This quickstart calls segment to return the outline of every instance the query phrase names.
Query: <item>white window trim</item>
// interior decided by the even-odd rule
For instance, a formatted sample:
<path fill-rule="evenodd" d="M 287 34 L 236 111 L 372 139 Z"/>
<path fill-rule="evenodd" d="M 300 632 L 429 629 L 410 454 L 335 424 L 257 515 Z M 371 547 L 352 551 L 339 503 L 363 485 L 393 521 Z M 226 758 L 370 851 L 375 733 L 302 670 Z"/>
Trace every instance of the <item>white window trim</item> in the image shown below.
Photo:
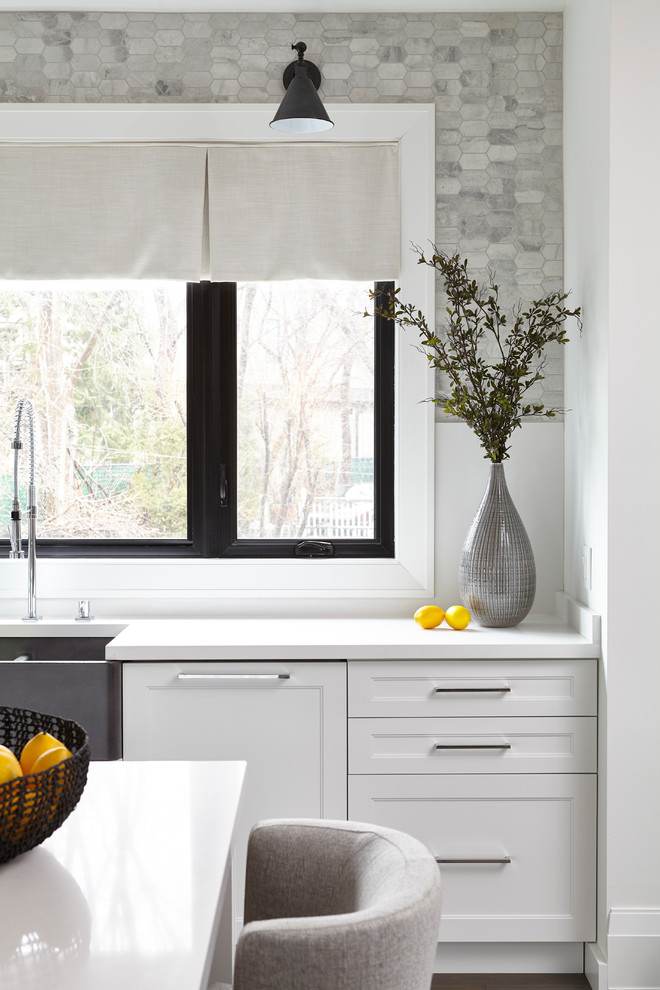
<path fill-rule="evenodd" d="M 433 395 L 434 377 L 425 356 L 416 349 L 417 337 L 396 331 L 395 559 L 273 560 L 201 560 L 41 559 L 38 565 L 39 597 L 54 599 L 88 597 L 98 600 L 141 600 L 146 615 L 148 602 L 171 598 L 189 600 L 236 598 L 417 598 L 434 594 L 434 405 L 423 400 Z M 177 141 L 196 142 L 229 141 L 282 142 L 287 136 L 268 127 L 277 107 L 263 104 L 221 105 L 43 105 L 5 104 L 0 107 L 0 133 L 4 142 Z M 315 141 L 398 141 L 400 145 L 402 228 L 401 297 L 414 301 L 433 327 L 435 300 L 433 270 L 418 263 L 411 245 L 429 246 L 435 235 L 435 182 L 434 106 L 423 104 L 325 105 L 336 127 L 313 137 Z M 24 585 L 13 562 L 0 563 L 0 596 L 21 597 Z"/>

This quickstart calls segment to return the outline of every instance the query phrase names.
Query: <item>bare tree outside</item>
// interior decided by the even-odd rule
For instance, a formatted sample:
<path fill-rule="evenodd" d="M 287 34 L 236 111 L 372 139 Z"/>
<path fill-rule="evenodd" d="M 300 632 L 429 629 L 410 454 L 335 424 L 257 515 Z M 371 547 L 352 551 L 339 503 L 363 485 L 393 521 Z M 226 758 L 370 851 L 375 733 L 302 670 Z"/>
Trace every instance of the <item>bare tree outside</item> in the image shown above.
<path fill-rule="evenodd" d="M 31 398 L 37 417 L 38 532 L 41 537 L 105 539 L 186 537 L 186 377 L 185 358 L 186 320 L 185 286 L 175 283 L 149 283 L 127 286 L 56 283 L 49 284 L 3 283 L 0 292 L 0 378 L 3 400 L 0 410 L 0 471 L 2 486 L 0 505 L 6 518 L 10 507 L 12 466 L 9 444 L 13 433 L 13 409 L 20 396 Z"/>
<path fill-rule="evenodd" d="M 238 292 L 239 433 L 238 490 L 238 538 L 373 538 L 374 338 L 373 325 L 363 319 L 363 301 L 372 286 L 362 283 L 298 281 L 294 282 L 240 284 Z"/>
<path fill-rule="evenodd" d="M 17 400 L 25 395 L 35 406 L 37 439 L 38 533 L 39 537 L 91 539 L 187 538 L 186 339 L 186 286 L 181 283 L 0 283 L 0 514 L 0 532 L 5 535 L 11 506 L 13 413 Z M 242 284 L 238 288 L 237 395 L 238 411 L 238 538 L 373 538 L 374 325 L 361 317 L 370 286 L 364 283 L 304 282 Z"/>

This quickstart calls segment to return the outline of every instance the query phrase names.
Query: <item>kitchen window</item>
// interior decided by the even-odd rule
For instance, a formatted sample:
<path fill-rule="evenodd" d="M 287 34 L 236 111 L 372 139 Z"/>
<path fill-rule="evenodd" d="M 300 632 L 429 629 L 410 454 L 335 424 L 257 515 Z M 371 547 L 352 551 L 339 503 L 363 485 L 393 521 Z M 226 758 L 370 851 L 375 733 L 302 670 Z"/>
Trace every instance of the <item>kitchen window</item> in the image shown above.
<path fill-rule="evenodd" d="M 364 318 L 370 283 L 299 281 L 272 283 L 173 283 L 5 283 L 0 290 L 1 385 L 6 400 L 0 415 L 0 430 L 10 438 L 12 410 L 21 394 L 29 395 L 36 409 L 40 549 L 45 554 L 206 556 L 393 555 L 393 328 L 385 321 Z M 12 488 L 11 452 L 7 443 L 3 457 L 1 511 L 9 519 Z"/>
<path fill-rule="evenodd" d="M 192 287 L 193 305 L 208 301 L 219 326 L 218 382 L 208 379 L 208 393 L 220 399 L 212 415 L 222 423 L 218 462 L 210 464 L 210 472 L 219 471 L 217 482 L 211 482 L 210 500 L 220 496 L 218 545 L 220 556 L 393 557 L 394 481 L 394 362 L 393 327 L 389 321 L 363 317 L 373 283 L 337 281 L 299 280 L 290 282 L 210 283 Z M 221 397 L 235 397 L 229 410 Z M 201 359 L 212 375 L 203 348 Z"/>
<path fill-rule="evenodd" d="M 113 286 L 109 279 L 130 279 L 144 284 L 157 277 L 163 250 L 176 248 L 176 270 L 166 275 L 181 286 L 207 279 L 245 283 L 248 278 L 282 282 L 304 277 L 301 273 L 255 272 L 254 255 L 298 265 L 303 234 L 317 246 L 326 248 L 325 219 L 336 216 L 331 198 L 322 223 L 290 207 L 290 201 L 271 194 L 265 205 L 280 210 L 276 222 L 245 222 L 244 210 L 238 216 L 249 263 L 247 270 L 228 270 L 236 238 L 217 239 L 221 226 L 234 223 L 235 196 L 204 198 L 205 162 L 209 164 L 209 183 L 221 180 L 220 190 L 243 173 L 213 148 L 250 144 L 270 150 L 288 143 L 267 128 L 273 109 L 265 105 L 8 105 L 0 105 L 2 152 L 16 146 L 10 176 L 3 175 L 6 229 L 21 238 L 20 251 L 8 250 L 6 236 L 0 243 L 4 278 L 31 280 L 33 289 L 48 279 L 98 279 L 99 248 L 104 262 L 105 289 Z M 218 555 L 201 556 L 189 546 L 168 557 L 142 548 L 140 557 L 108 559 L 60 545 L 58 559 L 44 559 L 38 570 L 40 598 L 74 599 L 93 589 L 92 598 L 105 598 L 119 614 L 142 614 L 149 603 L 176 601 L 176 608 L 193 612 L 223 599 L 318 599 L 320 604 L 333 598 L 417 597 L 433 593 L 434 430 L 432 405 L 425 401 L 433 392 L 433 374 L 408 335 L 397 333 L 394 340 L 393 556 L 372 555 L 318 559 L 287 557 L 231 558 L 221 555 L 219 529 L 191 533 L 192 542 L 209 547 L 215 541 Z M 365 206 L 375 189 L 377 210 L 387 210 L 392 201 L 380 184 L 353 184 L 360 212 L 346 209 L 342 228 L 347 248 L 329 258 L 350 268 L 332 273 L 325 255 L 322 270 L 308 272 L 305 277 L 348 279 L 396 278 L 404 296 L 416 299 L 427 314 L 433 313 L 434 287 L 424 266 L 418 266 L 410 244 L 428 245 L 434 231 L 434 106 L 419 104 L 332 105 L 336 127 L 310 145 L 396 145 L 398 149 L 400 202 L 399 275 L 378 264 L 375 271 L 359 271 L 359 262 L 373 263 L 375 250 L 355 252 L 354 228 L 372 230 L 370 244 L 381 244 Z M 355 408 L 346 419 L 363 430 L 360 439 L 353 439 L 352 477 L 357 486 L 368 457 L 364 450 L 364 416 Z M 0 564 L 0 579 L 20 596 L 23 579 L 20 565 Z M 332 185 L 313 166 L 296 173 L 312 176 L 315 206 Z M 40 159 L 49 170 L 48 183 L 33 172 L 31 147 L 47 149 Z M 144 173 L 150 178 L 144 196 L 126 198 L 126 189 Z M 149 254 L 135 250 L 133 230 L 149 231 Z M 176 499 L 165 491 L 157 507 L 170 516 Z M 44 219 L 55 205 L 65 223 L 49 228 Z M 54 233 L 70 238 L 66 250 L 53 251 Z M 13 210 L 12 203 L 28 203 L 31 227 L 28 235 L 24 210 Z M 145 432 L 152 414 L 137 410 L 139 429 Z M 164 535 L 131 538 L 184 541 L 185 534 Z M 211 237 L 204 257 L 203 218 L 209 219 Z M 91 181 L 109 191 L 101 199 L 88 190 Z M 162 221 L 186 235 L 163 236 Z M 126 271 L 124 244 L 134 254 L 130 270 Z M 194 443 L 211 427 L 217 432 L 217 423 L 203 423 Z M 85 226 L 72 231 L 71 217 L 85 218 Z M 38 557 L 48 556 L 41 533 L 41 515 Z M 226 463 L 213 452 L 203 471 L 213 463 Z M 20 182 L 30 173 L 27 200 Z M 173 416 L 171 444 L 180 428 Z M 117 158 L 129 148 L 130 154 L 120 167 Z M 77 274 L 64 269 L 73 258 Z M 109 224 L 113 238 L 100 236 Z M 255 156 L 254 176 L 263 165 Z M 335 509 L 329 519 L 342 522 Z M 191 182 L 180 182 L 184 169 Z M 124 273 L 111 267 L 121 261 Z M 128 350 L 139 342 L 129 337 Z M 161 481 L 168 474 L 161 462 Z M 293 235 L 286 222 L 294 219 Z"/>

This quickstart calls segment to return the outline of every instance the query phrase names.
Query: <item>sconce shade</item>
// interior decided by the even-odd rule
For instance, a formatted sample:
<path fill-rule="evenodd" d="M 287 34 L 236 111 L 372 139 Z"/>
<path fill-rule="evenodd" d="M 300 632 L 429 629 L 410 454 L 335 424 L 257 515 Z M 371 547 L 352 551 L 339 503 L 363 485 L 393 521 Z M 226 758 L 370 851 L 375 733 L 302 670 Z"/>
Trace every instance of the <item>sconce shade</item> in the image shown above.
<path fill-rule="evenodd" d="M 303 54 L 306 48 L 304 42 L 291 46 L 299 51 L 299 61 L 290 64 L 285 70 L 283 77 L 286 93 L 270 125 L 273 129 L 293 133 L 310 133 L 324 131 L 334 126 L 327 113 L 317 92 L 321 79 L 321 73 L 314 64 L 303 59 Z"/>

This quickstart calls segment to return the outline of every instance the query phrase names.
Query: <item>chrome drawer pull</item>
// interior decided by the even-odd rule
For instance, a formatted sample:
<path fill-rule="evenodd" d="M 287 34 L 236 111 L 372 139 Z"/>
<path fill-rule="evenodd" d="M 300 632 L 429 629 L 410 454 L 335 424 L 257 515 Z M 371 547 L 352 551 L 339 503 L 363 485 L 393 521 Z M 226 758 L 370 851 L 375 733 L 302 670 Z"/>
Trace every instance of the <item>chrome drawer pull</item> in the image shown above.
<path fill-rule="evenodd" d="M 507 686 L 505 687 L 477 687 L 459 688 L 435 687 L 434 689 L 435 693 L 508 693 L 512 691 L 511 687 Z"/>
<path fill-rule="evenodd" d="M 435 750 L 488 750 L 511 749 L 511 744 L 507 743 L 493 744 L 445 744 L 435 743 Z"/>
<path fill-rule="evenodd" d="M 435 857 L 436 862 L 439 864 L 492 864 L 505 865 L 511 863 L 511 858 L 507 856 L 502 858 L 493 859 L 489 858 L 468 859 L 458 858 L 445 858 Z"/>
<path fill-rule="evenodd" d="M 177 679 L 229 680 L 244 679 L 257 680 L 283 680 L 290 679 L 290 673 L 187 673 L 181 672 L 177 674 Z"/>

